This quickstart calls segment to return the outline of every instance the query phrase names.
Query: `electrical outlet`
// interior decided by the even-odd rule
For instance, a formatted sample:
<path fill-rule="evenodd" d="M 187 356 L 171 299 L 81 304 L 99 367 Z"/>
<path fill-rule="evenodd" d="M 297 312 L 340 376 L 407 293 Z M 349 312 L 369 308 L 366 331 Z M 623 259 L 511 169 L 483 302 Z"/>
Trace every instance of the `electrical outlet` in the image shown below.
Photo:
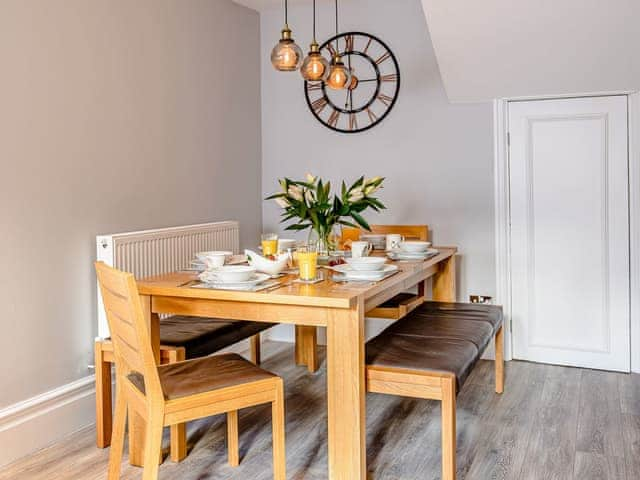
<path fill-rule="evenodd" d="M 492 302 L 492 297 L 490 296 L 478 295 L 470 295 L 469 299 L 471 303 L 482 304 L 491 304 Z"/>

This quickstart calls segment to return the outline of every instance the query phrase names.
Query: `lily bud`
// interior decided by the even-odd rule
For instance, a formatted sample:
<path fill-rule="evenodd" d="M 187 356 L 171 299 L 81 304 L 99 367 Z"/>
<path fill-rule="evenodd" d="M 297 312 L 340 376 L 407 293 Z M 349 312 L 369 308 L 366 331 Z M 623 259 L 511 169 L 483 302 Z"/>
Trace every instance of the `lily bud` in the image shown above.
<path fill-rule="evenodd" d="M 275 201 L 279 207 L 284 208 L 288 208 L 290 205 L 288 201 L 285 198 L 279 197 L 275 199 Z"/>
<path fill-rule="evenodd" d="M 302 191 L 300 187 L 296 185 L 290 185 L 288 191 L 288 195 L 297 201 L 302 201 L 303 199 Z"/>

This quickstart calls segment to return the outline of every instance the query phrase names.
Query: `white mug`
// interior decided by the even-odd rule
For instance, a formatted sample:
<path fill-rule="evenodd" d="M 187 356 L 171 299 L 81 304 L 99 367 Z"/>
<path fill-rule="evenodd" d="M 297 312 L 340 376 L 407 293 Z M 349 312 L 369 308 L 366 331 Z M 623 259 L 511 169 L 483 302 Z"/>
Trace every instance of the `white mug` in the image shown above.
<path fill-rule="evenodd" d="M 368 242 L 364 241 L 354 241 L 351 245 L 352 254 L 352 258 L 358 258 L 368 256 L 368 255 L 372 249 L 372 245 Z"/>
<path fill-rule="evenodd" d="M 404 237 L 402 235 L 398 234 L 389 234 L 387 235 L 386 236 L 386 250 L 389 251 L 399 248 L 400 244 L 400 243 L 404 241 Z"/>

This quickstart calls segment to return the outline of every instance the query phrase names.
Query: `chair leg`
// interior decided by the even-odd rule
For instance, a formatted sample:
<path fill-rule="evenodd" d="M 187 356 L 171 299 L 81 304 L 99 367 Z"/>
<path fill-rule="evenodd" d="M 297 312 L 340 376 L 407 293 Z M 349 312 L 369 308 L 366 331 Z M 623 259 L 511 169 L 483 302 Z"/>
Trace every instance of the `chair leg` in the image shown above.
<path fill-rule="evenodd" d="M 227 412 L 227 438 L 228 460 L 229 464 L 233 467 L 239 466 L 239 445 L 238 410 Z"/>
<path fill-rule="evenodd" d="M 157 480 L 159 469 L 159 459 L 161 455 L 163 424 L 163 415 L 152 411 L 147 420 L 145 436 L 144 468 L 142 478 L 144 480 Z"/>
<path fill-rule="evenodd" d="M 119 480 L 123 453 L 126 423 L 127 409 L 127 404 L 125 396 L 121 388 L 116 388 L 116 404 L 113 429 L 113 441 L 109 455 L 108 480 Z"/>
<path fill-rule="evenodd" d="M 250 361 L 256 365 L 260 365 L 261 361 L 261 337 L 259 333 L 250 338 Z"/>
<path fill-rule="evenodd" d="M 187 454 L 186 423 L 181 423 L 170 426 L 170 457 L 173 462 L 180 462 L 186 458 Z M 168 351 L 169 363 L 176 363 L 185 360 L 186 352 L 183 347 L 177 347 Z"/>
<path fill-rule="evenodd" d="M 495 389 L 496 393 L 502 394 L 504 390 L 504 334 L 503 327 L 500 327 L 496 334 L 495 339 Z"/>
<path fill-rule="evenodd" d="M 273 458 L 274 480 L 286 480 L 286 465 L 285 442 L 285 415 L 283 382 L 280 378 L 276 388 L 276 396 L 275 400 L 272 404 L 272 424 L 273 446 Z"/>
<path fill-rule="evenodd" d="M 454 377 L 443 377 L 441 380 L 442 400 L 441 404 L 442 416 L 442 480 L 455 480 L 456 476 L 456 383 Z"/>
<path fill-rule="evenodd" d="M 104 361 L 103 340 L 96 340 L 94 349 L 95 357 L 95 382 L 96 394 L 95 398 L 96 404 L 96 444 L 98 448 L 105 448 L 109 446 L 111 442 L 112 432 L 112 385 L 111 362 Z"/>

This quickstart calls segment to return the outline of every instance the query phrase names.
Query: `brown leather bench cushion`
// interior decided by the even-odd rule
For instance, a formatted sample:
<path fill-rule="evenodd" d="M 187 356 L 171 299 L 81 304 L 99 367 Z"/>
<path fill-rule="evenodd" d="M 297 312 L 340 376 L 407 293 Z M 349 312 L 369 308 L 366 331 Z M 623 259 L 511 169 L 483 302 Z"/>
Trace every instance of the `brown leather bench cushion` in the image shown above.
<path fill-rule="evenodd" d="M 276 324 L 271 323 L 238 321 L 219 319 L 182 316 L 171 316 L 160 320 L 160 344 L 170 346 L 183 346 L 186 351 L 186 358 L 190 359 L 209 355 L 272 327 Z"/>
<path fill-rule="evenodd" d="M 223 354 L 159 366 L 158 371 L 165 399 L 170 400 L 242 384 L 275 377 L 275 375 L 260 368 L 236 354 Z M 128 377 L 143 394 L 145 391 L 143 375 L 137 373 L 132 373 Z"/>
<path fill-rule="evenodd" d="M 458 391 L 460 389 L 486 347 L 501 325 L 503 316 L 501 307 L 497 306 L 455 303 L 426 302 L 367 343 L 366 356 L 366 365 L 425 372 L 455 374 Z"/>

